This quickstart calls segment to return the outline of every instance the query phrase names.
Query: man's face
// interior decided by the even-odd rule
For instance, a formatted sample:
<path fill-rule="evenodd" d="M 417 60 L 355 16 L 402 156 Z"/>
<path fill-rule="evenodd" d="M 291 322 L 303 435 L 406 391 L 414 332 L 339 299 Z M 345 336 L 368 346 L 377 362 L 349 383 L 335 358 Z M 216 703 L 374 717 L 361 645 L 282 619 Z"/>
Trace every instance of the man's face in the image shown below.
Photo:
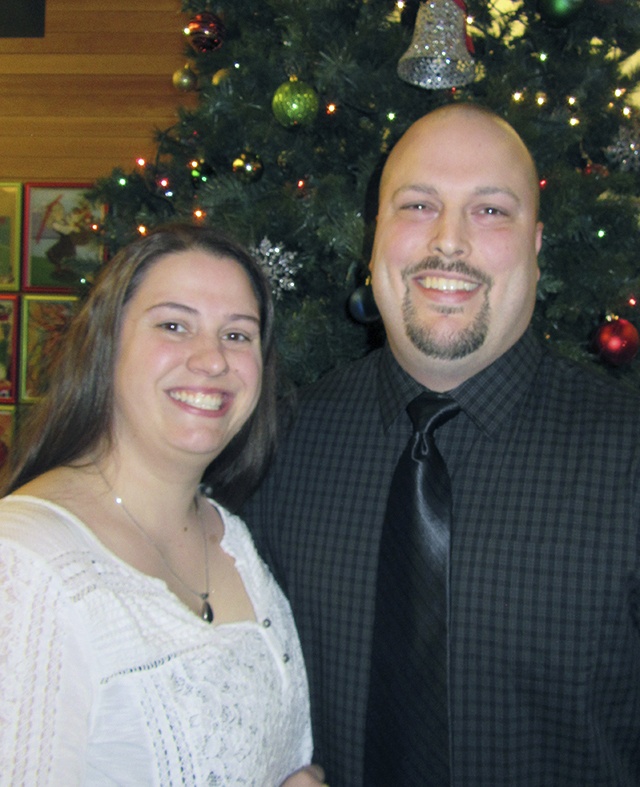
<path fill-rule="evenodd" d="M 371 264 L 372 286 L 391 347 L 400 364 L 417 380 L 434 389 L 449 390 L 492 363 L 519 339 L 532 316 L 538 277 L 537 255 L 541 241 L 542 226 L 537 222 L 537 185 L 534 168 L 523 144 L 512 131 L 492 118 L 460 107 L 431 115 L 415 124 L 397 145 L 387 162 L 381 183 L 379 212 Z"/>

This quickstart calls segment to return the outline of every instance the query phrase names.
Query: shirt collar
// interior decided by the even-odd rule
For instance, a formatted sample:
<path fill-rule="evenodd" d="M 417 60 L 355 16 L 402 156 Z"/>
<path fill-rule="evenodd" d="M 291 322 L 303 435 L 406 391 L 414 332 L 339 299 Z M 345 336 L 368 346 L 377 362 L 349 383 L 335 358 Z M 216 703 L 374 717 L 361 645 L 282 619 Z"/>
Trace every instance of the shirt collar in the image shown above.
<path fill-rule="evenodd" d="M 542 349 L 529 328 L 517 343 L 488 367 L 449 393 L 478 427 L 490 435 L 499 430 L 514 408 L 530 387 L 542 358 Z M 425 389 L 400 366 L 386 343 L 380 357 L 378 380 L 379 401 L 383 426 L 386 431 L 399 415 L 406 410 L 407 404 Z"/>

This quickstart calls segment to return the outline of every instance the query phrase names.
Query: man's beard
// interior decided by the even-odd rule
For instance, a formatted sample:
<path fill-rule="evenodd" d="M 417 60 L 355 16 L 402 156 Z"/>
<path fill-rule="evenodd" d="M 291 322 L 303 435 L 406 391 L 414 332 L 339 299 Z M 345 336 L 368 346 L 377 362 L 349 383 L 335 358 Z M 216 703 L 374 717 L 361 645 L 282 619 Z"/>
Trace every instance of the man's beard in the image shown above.
<path fill-rule="evenodd" d="M 407 287 L 402 306 L 403 318 L 407 335 L 415 347 L 427 357 L 443 360 L 454 360 L 464 358 L 482 346 L 488 333 L 490 318 L 490 308 L 488 296 L 492 283 L 491 279 L 481 272 L 460 261 L 452 263 L 445 263 L 437 257 L 431 257 L 405 271 L 403 277 L 405 281 L 419 273 L 427 271 L 434 272 L 453 272 L 465 275 L 485 285 L 485 295 L 482 307 L 471 325 L 458 332 L 453 332 L 446 336 L 422 324 L 418 318 Z M 454 314 L 458 309 L 454 307 L 441 307 L 441 314 Z"/>

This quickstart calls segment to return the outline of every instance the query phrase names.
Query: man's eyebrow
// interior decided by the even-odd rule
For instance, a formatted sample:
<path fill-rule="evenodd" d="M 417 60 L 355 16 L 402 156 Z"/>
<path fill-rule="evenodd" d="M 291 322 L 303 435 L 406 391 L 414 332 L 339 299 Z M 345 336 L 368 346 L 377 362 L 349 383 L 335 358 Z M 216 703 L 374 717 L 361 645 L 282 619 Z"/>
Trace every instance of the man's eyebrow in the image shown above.
<path fill-rule="evenodd" d="M 400 187 L 393 193 L 393 197 L 394 196 L 401 194 L 405 192 L 412 191 L 418 192 L 423 194 L 436 195 L 438 194 L 438 190 L 433 186 L 426 184 L 408 184 Z"/>
<path fill-rule="evenodd" d="M 476 188 L 473 193 L 478 196 L 489 196 L 499 194 L 504 194 L 512 199 L 520 205 L 521 201 L 520 197 L 511 189 L 505 186 L 493 186 L 489 185 Z M 400 195 L 406 192 L 415 192 L 427 195 L 437 196 L 440 192 L 436 187 L 428 184 L 410 184 L 399 187 L 394 193 L 394 196 Z"/>
<path fill-rule="evenodd" d="M 503 194 L 509 197 L 519 204 L 521 203 L 521 199 L 513 190 L 508 187 L 500 186 L 486 186 L 477 188 L 474 193 L 480 196 L 489 196 L 497 194 Z"/>

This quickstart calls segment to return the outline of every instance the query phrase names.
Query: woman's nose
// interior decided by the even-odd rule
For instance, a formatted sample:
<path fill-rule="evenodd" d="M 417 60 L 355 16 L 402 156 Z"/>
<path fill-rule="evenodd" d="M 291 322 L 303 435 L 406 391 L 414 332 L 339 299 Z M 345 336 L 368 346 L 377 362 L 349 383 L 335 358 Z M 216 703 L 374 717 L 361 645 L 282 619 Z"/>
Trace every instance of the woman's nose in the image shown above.
<path fill-rule="evenodd" d="M 210 376 L 217 376 L 226 373 L 229 367 L 224 348 L 221 342 L 217 340 L 213 341 L 204 339 L 198 342 L 198 346 L 193 347 L 187 363 L 188 368 L 192 371 Z"/>

